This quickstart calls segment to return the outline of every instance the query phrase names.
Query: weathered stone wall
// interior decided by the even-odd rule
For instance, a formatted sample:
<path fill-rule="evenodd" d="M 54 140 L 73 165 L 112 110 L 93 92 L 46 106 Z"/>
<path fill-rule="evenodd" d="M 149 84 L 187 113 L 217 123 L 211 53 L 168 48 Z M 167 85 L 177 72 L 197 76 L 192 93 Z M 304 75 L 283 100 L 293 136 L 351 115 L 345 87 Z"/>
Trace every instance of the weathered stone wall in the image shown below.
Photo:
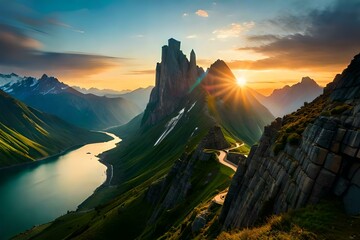
<path fill-rule="evenodd" d="M 309 203 L 316 203 L 322 198 L 328 195 L 336 195 L 342 198 L 347 212 L 351 214 L 360 214 L 360 208 L 360 67 L 360 56 L 357 56 L 345 71 L 334 80 L 324 91 L 331 91 L 329 104 L 340 101 L 351 107 L 339 115 L 331 116 L 319 116 L 313 124 L 309 124 L 303 133 L 300 145 L 296 147 L 288 145 L 275 157 L 272 149 L 277 135 L 277 131 L 281 128 L 281 120 L 277 119 L 272 125 L 266 128 L 258 146 L 252 148 L 248 161 L 246 170 L 239 169 L 235 175 L 222 211 L 220 218 L 226 229 L 244 227 L 254 224 L 261 217 L 269 214 L 285 212 L 289 209 L 301 207 Z"/>

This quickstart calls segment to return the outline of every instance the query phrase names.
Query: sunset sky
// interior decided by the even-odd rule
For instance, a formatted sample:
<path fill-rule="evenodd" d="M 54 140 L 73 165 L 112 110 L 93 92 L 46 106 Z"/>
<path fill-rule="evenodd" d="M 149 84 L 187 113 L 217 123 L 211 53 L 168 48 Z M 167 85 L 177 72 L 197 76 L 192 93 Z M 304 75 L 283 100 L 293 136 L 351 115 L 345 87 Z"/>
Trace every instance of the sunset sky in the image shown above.
<path fill-rule="evenodd" d="M 199 65 L 206 68 L 217 59 L 225 60 L 238 78 L 246 78 L 248 86 L 268 94 L 271 89 L 298 82 L 304 75 L 314 78 L 321 86 L 332 80 L 334 75 L 344 69 L 354 55 L 360 52 L 360 0 L 354 0 L 211 0 L 184 0 L 178 1 L 150 0 L 0 0 L 0 73 L 14 73 L 39 77 L 44 73 L 55 76 L 66 83 L 83 87 L 122 89 L 132 89 L 154 85 L 154 71 L 156 62 L 160 61 L 161 48 L 171 36 L 182 42 L 182 51 L 189 56 L 191 49 L 195 50 Z"/>

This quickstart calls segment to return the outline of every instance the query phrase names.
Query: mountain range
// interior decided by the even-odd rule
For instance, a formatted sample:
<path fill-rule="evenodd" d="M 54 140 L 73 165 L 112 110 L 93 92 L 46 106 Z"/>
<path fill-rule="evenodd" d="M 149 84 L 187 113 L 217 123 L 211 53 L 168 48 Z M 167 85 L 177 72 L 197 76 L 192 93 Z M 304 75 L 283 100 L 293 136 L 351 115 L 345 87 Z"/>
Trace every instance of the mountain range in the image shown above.
<path fill-rule="evenodd" d="M 256 98 L 276 117 L 281 117 L 294 111 L 303 106 L 305 102 L 308 103 L 312 101 L 322 93 L 323 88 L 318 85 L 314 80 L 308 77 L 303 77 L 301 81 L 291 86 L 287 85 L 280 89 L 275 89 L 270 96 L 265 96 L 255 91 L 253 93 Z"/>
<path fill-rule="evenodd" d="M 3 78 L 3 82 L 7 82 L 0 88 L 15 98 L 20 100 L 28 105 L 41 111 L 55 115 L 77 126 L 89 129 L 104 129 L 112 126 L 124 124 L 142 111 L 136 104 L 121 97 L 113 98 L 101 97 L 91 94 L 84 94 L 79 92 L 55 78 L 44 75 L 39 79 L 31 77 L 20 77 L 15 74 L 1 76 L 12 76 Z"/>
<path fill-rule="evenodd" d="M 117 95 L 121 95 L 127 93 L 132 91 L 130 90 L 123 90 L 119 91 L 111 89 L 100 89 L 92 87 L 87 89 L 88 88 L 84 88 L 77 86 L 70 86 L 74 89 L 82 93 L 87 94 L 93 94 L 99 96 Z"/>
<path fill-rule="evenodd" d="M 110 98 L 116 98 L 121 97 L 134 103 L 141 109 L 144 110 L 149 100 L 150 95 L 151 91 L 153 88 L 153 86 L 149 86 L 145 88 L 138 88 L 134 90 L 128 90 L 118 91 L 107 89 L 100 90 L 96 88 L 93 88 L 87 89 L 74 86 L 71 88 L 73 88 L 78 91 L 85 94 L 93 94 L 99 96 L 104 96 Z"/>
<path fill-rule="evenodd" d="M 0 114 L 0 167 L 10 166 L 16 164 L 33 161 L 42 158 L 55 154 L 74 146 L 92 142 L 109 140 L 110 138 L 101 133 L 90 132 L 84 129 L 73 126 L 57 117 L 47 114 L 38 111 L 13 98 L 0 89 L 0 107 L 2 114 Z"/>
<path fill-rule="evenodd" d="M 156 65 L 156 83 L 145 111 L 127 124 L 121 127 L 109 129 L 122 137 L 123 141 L 117 148 L 106 153 L 103 160 L 113 166 L 113 175 L 110 186 L 100 189 L 78 208 L 86 214 L 94 214 L 94 206 L 98 214 L 89 221 L 75 220 L 84 215 L 72 214 L 69 219 L 73 224 L 67 225 L 67 220 L 58 220 L 66 224 L 52 225 L 35 237 L 42 238 L 51 238 L 55 232 L 62 232 L 60 237 L 71 234 L 83 238 L 100 238 L 109 238 L 120 235 L 125 239 L 143 238 L 152 239 L 164 236 L 171 228 L 175 221 L 180 223 L 185 221 L 194 208 L 212 199 L 215 193 L 226 189 L 229 184 L 233 170 L 221 165 L 212 153 L 205 153 L 204 149 L 223 149 L 240 142 L 242 146 L 234 156 L 240 156 L 240 152 L 247 154 L 249 145 L 257 141 L 264 126 L 270 123 L 274 118 L 268 110 L 258 102 L 251 93 L 239 88 L 232 72 L 222 60 L 217 61 L 205 72 L 196 65 L 196 55 L 192 50 L 189 61 L 180 49 L 180 42 L 170 38 L 168 45 L 162 48 L 162 61 Z M 227 75 L 228 87 L 238 88 L 233 94 L 224 94 L 218 86 L 224 84 L 223 74 Z M 106 214 L 106 221 L 99 221 Z M 100 203 L 105 205 L 98 207 Z M 65 229 L 65 225 L 71 226 Z"/>
<path fill-rule="evenodd" d="M 103 160 L 112 166 L 113 174 L 109 184 L 100 188 L 74 211 L 50 223 L 35 227 L 17 238 L 46 239 L 111 239 L 115 238 L 130 239 L 270 239 L 344 239 L 357 238 L 360 219 L 348 216 L 360 214 L 360 130 L 360 55 L 356 56 L 342 74 L 337 75 L 332 83 L 328 84 L 321 95 L 282 118 L 275 118 L 256 98 L 252 90 L 238 87 L 234 76 L 224 61 L 218 60 L 205 71 L 197 66 L 195 52 L 191 51 L 189 61 L 180 49 L 180 42 L 170 38 L 167 46 L 163 46 L 161 62 L 156 65 L 156 84 L 152 91 L 145 111 L 125 125 L 109 129 L 123 138 L 122 143 L 104 155 Z M 227 159 L 237 165 L 236 172 L 223 163 Z"/>

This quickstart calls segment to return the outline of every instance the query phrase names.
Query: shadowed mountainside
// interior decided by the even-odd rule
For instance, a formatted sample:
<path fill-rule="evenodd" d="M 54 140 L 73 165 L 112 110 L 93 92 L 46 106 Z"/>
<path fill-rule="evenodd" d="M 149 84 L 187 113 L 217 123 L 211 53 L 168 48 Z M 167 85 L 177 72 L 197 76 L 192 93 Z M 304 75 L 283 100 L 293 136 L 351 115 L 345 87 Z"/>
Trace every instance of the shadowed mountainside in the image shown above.
<path fill-rule="evenodd" d="M 10 82 L 2 86 L 1 89 L 30 106 L 39 110 L 45 112 L 55 115 L 72 124 L 89 129 L 102 129 L 113 126 L 125 124 L 135 116 L 141 112 L 141 109 L 135 104 L 123 98 L 113 98 L 101 97 L 91 94 L 83 94 L 63 83 L 53 77 L 49 77 L 44 74 L 39 80 L 31 77 L 25 77 L 19 80 Z"/>
<path fill-rule="evenodd" d="M 225 229 L 241 228 L 254 225 L 259 219 L 263 219 L 272 214 L 278 214 L 294 208 L 299 208 L 309 204 L 316 204 L 323 198 L 338 198 L 342 200 L 346 212 L 351 215 L 356 215 L 360 213 L 360 171 L 359 167 L 360 155 L 360 55 L 357 55 L 343 73 L 336 76 L 333 82 L 327 85 L 323 94 L 297 111 L 281 119 L 279 118 L 266 128 L 260 140 L 259 145 L 252 147 L 246 167 L 238 170 L 234 177 L 220 217 Z"/>
<path fill-rule="evenodd" d="M 54 116 L 42 113 L 25 105 L 21 102 L 14 99 L 7 94 L 0 90 L 0 108 L 2 112 L 0 115 L 0 167 L 9 166 L 20 163 L 28 162 L 54 154 L 58 153 L 70 147 L 92 142 L 109 140 L 109 137 L 101 133 L 90 132 L 86 130 L 74 126 Z"/>

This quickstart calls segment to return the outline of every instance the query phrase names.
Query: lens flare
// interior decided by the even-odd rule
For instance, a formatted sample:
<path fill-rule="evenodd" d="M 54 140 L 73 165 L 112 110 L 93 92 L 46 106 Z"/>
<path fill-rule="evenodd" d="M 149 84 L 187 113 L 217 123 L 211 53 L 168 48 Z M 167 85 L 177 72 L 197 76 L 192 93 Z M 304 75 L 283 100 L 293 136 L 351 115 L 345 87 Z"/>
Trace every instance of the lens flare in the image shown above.
<path fill-rule="evenodd" d="M 236 79 L 236 83 L 241 87 L 245 86 L 246 84 L 246 79 L 242 77 L 240 77 Z"/>

